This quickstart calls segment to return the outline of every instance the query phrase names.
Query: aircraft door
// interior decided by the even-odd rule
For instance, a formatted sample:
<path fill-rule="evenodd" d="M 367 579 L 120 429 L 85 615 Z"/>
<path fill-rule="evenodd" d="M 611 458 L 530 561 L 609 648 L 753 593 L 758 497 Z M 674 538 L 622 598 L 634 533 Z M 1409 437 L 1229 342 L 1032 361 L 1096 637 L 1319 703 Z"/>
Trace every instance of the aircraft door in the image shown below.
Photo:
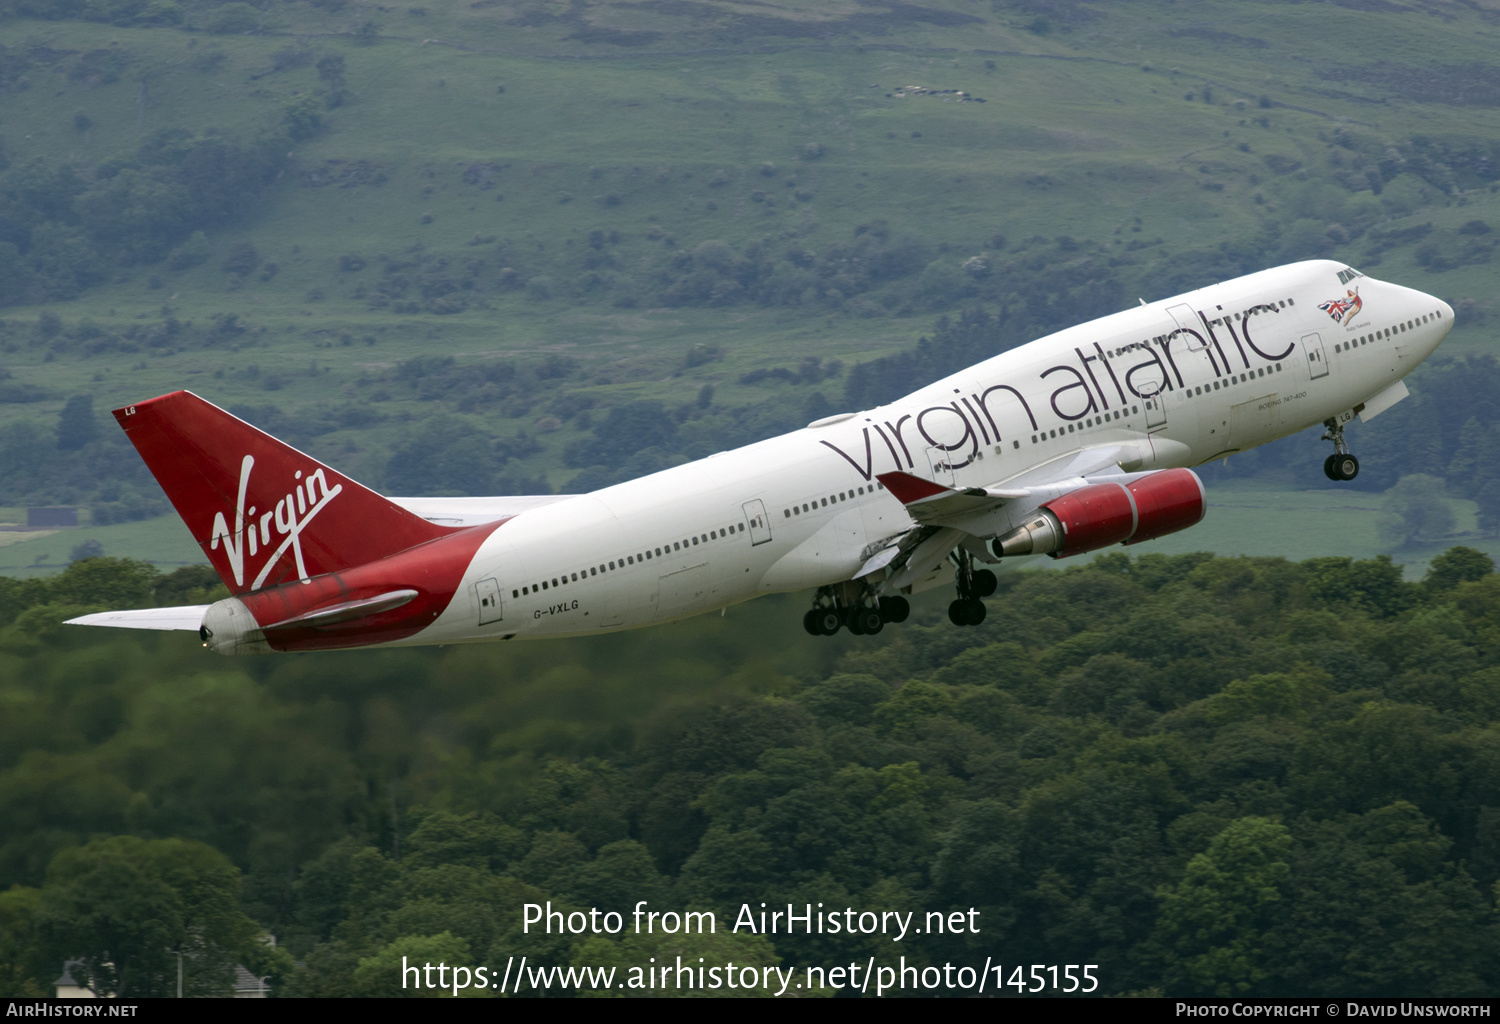
<path fill-rule="evenodd" d="M 752 547 L 772 540 L 769 518 L 766 513 L 763 501 L 758 498 L 744 503 L 742 507 L 750 534 Z"/>
<path fill-rule="evenodd" d="M 1189 305 L 1181 304 L 1167 309 L 1185 342 L 1189 351 L 1200 351 L 1206 347 L 1206 340 L 1203 335 L 1202 328 L 1197 316 Z"/>
<path fill-rule="evenodd" d="M 1148 433 L 1166 427 L 1165 392 L 1160 390 L 1153 394 L 1142 397 Z"/>
<path fill-rule="evenodd" d="M 951 487 L 955 485 L 954 469 L 949 460 L 953 454 L 950 450 L 935 446 L 926 448 L 926 453 L 932 473 L 933 481 L 942 485 Z"/>
<path fill-rule="evenodd" d="M 1312 333 L 1301 337 L 1301 345 L 1307 360 L 1311 379 L 1318 379 L 1328 374 L 1329 370 L 1328 364 L 1320 334 Z"/>
<path fill-rule="evenodd" d="M 478 581 L 475 585 L 475 589 L 478 606 L 478 620 L 480 625 L 501 621 L 503 617 L 501 595 L 499 584 L 494 578 Z"/>

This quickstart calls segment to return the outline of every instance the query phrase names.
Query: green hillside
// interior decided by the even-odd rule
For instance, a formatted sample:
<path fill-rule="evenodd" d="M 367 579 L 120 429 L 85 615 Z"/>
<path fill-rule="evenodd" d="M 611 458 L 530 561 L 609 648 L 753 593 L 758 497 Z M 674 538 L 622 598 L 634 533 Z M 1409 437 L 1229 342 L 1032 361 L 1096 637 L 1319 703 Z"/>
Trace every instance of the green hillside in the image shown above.
<path fill-rule="evenodd" d="M 911 348 L 944 317 L 981 306 L 996 318 L 980 354 L 1149 298 L 1287 260 L 1327 255 L 1444 296 L 1461 314 L 1445 353 L 1491 352 L 1500 87 L 1488 63 L 1498 29 L 1491 6 L 1232 4 L 1088 4 L 1062 2 L 889 4 L 497 3 L 378 9 L 332 3 L 16 2 L 0 5 L 0 197 L 0 502 L 85 504 L 106 524 L 167 511 L 102 410 L 186 386 L 388 491 L 487 493 L 592 487 L 790 428 L 844 406 L 852 366 Z M 92 398 L 82 444 L 45 458 L 67 398 Z M 654 444 L 621 450 L 618 416 L 651 421 Z M 1329 51 L 1355 28 L 1380 54 Z M 1315 473 L 1287 484 L 1319 486 L 1311 444 L 1291 463 Z M 1442 427 L 1445 471 L 1463 420 Z M 1378 449 L 1372 467 L 1406 453 Z"/>

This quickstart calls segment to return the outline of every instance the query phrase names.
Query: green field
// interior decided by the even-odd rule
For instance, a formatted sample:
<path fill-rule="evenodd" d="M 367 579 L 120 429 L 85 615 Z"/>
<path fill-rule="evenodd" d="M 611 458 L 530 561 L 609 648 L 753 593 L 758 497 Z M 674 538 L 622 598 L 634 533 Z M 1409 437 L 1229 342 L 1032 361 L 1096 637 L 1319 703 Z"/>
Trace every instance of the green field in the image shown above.
<path fill-rule="evenodd" d="M 1457 544 L 1483 550 L 1500 561 L 1500 539 L 1481 535 L 1474 529 L 1475 502 L 1450 498 L 1458 528 L 1454 535 L 1395 548 L 1376 536 L 1382 495 L 1345 489 L 1329 488 L 1290 491 L 1249 483 L 1218 484 L 1209 488 L 1209 508 L 1204 521 L 1192 529 L 1124 549 L 1132 553 L 1156 552 L 1170 555 L 1209 550 L 1221 555 L 1278 556 L 1294 561 L 1330 556 L 1366 559 L 1388 553 L 1394 562 L 1405 567 L 1405 579 L 1421 580 L 1432 557 Z"/>
<path fill-rule="evenodd" d="M 23 577 L 52 575 L 67 566 L 72 549 L 88 541 L 98 541 L 104 556 L 136 559 L 155 563 L 164 573 L 188 564 L 206 564 L 207 560 L 180 519 L 174 514 L 130 523 L 62 530 L 43 538 L 0 546 L 0 575 Z"/>

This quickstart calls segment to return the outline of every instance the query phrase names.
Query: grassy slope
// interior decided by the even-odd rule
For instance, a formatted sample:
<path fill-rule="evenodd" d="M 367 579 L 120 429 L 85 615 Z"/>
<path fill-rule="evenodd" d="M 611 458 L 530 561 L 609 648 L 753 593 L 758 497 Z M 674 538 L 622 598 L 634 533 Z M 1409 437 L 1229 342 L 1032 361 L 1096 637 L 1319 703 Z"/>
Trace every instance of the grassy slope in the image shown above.
<path fill-rule="evenodd" d="M 773 234 L 814 248 L 849 239 L 853 227 L 877 217 L 966 255 L 993 236 L 1068 235 L 1107 247 L 1162 236 L 1169 251 L 1203 248 L 1256 232 L 1266 217 L 1318 216 L 1320 204 L 1349 198 L 1326 180 L 1327 133 L 1340 126 L 1392 141 L 1419 134 L 1496 137 L 1500 109 L 1403 100 L 1387 83 L 1329 82 L 1316 74 L 1334 64 L 1452 66 L 1488 63 L 1499 28 L 1489 14 L 1450 8 L 1357 13 L 1333 5 L 1116 3 L 1069 27 L 1071 6 L 1059 5 L 1051 35 L 1029 33 L 1030 13 L 955 1 L 929 6 L 980 20 L 956 26 L 847 21 L 871 8 L 784 3 L 759 25 L 732 20 L 768 9 L 706 3 L 679 17 L 658 6 L 585 5 L 582 23 L 556 3 L 514 25 L 520 5 L 384 13 L 380 42 L 362 47 L 345 34 L 348 18 L 297 4 L 274 9 L 271 36 L 216 37 L 176 30 L 23 21 L 0 24 L 0 42 L 82 50 L 118 45 L 134 59 L 118 83 L 93 86 L 41 71 L 26 91 L 7 95 L 0 123 L 11 159 L 97 160 L 164 126 L 244 132 L 276 122 L 285 103 L 320 86 L 311 65 L 268 74 L 274 53 L 297 43 L 345 56 L 351 102 L 327 113 L 327 132 L 295 150 L 294 164 L 252 219 L 212 237 L 214 257 L 193 271 L 126 267 L 114 282 L 54 308 L 69 325 L 86 316 L 104 324 L 159 318 L 165 301 L 185 320 L 237 312 L 253 329 L 238 352 L 66 357 L 49 362 L 25 345 L 3 357 L 14 376 L 64 395 L 88 389 L 104 407 L 187 385 L 219 403 L 272 401 L 292 411 L 333 397 L 373 403 L 398 419 L 370 433 L 344 431 L 319 439 L 319 450 L 357 473 L 417 402 L 379 399 L 377 377 L 403 358 L 433 352 L 474 360 L 564 351 L 584 360 L 605 403 L 641 396 L 680 402 L 711 382 L 723 404 L 744 404 L 768 393 L 735 382 L 748 368 L 790 364 L 808 353 L 851 361 L 909 346 L 932 316 L 862 317 L 827 309 L 616 309 L 600 299 L 531 301 L 518 292 L 487 295 L 488 306 L 449 316 L 371 311 L 353 293 L 376 272 L 340 273 L 341 254 L 489 252 L 491 234 L 522 254 L 536 246 L 543 271 L 582 253 L 591 228 L 618 229 L 625 263 L 657 258 L 656 228 L 689 247 L 712 237 L 736 243 Z M 1394 222 L 1453 227 L 1475 217 L 1500 223 L 1500 197 L 1475 189 L 1455 203 L 1408 174 L 1355 200 Z M 1432 275 L 1414 265 L 1409 247 L 1386 254 L 1378 275 L 1488 305 L 1492 291 L 1487 265 Z M 304 175 L 335 160 L 377 162 L 387 177 L 380 187 L 306 188 Z M 244 237 L 282 272 L 233 287 L 218 267 L 231 243 Z M 565 424 L 524 468 L 563 484 L 559 447 L 578 432 Z M 970 90 L 986 104 L 884 94 L 906 83 Z M 588 26 L 662 33 L 639 47 L 586 42 Z M 695 342 L 723 345 L 727 358 L 673 376 Z M 463 169 L 476 162 L 502 165 L 492 191 L 463 182 Z M 142 539 L 118 541 L 141 552 L 174 550 L 156 525 L 141 525 Z M 1449 347 L 1489 347 L 1491 333 L 1481 324 L 1457 330 Z M 1305 163 L 1312 180 L 1268 171 L 1267 153 Z M 52 414 L 58 402 L 0 408 L 0 419 Z M 25 549 L 67 546 L 68 534 L 6 549 L 8 566 Z M 270 393 L 249 369 L 280 371 L 284 386 Z M 501 434 L 536 426 L 488 416 L 484 425 Z M 1358 22 L 1359 52 L 1329 49 Z M 0 311 L 10 321 L 32 320 L 40 306 Z M 1211 546 L 1228 551 L 1246 535 L 1236 528 Z M 777 195 L 774 211 L 749 197 L 756 188 Z M 1182 542 L 1205 547 L 1208 523 Z M 1349 548 L 1352 534 L 1340 529 L 1327 542 Z M 83 111 L 95 127 L 75 131 L 73 114 Z M 824 147 L 820 159 L 800 159 L 808 143 Z"/>

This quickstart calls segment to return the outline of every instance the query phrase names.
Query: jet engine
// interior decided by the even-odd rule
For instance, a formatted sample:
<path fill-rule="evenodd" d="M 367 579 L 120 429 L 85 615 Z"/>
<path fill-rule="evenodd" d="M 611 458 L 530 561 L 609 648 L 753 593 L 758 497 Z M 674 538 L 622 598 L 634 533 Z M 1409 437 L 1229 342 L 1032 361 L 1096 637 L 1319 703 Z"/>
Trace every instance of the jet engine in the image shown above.
<path fill-rule="evenodd" d="M 1042 504 L 1027 522 L 990 543 L 996 557 L 1039 554 L 1060 558 L 1120 543 L 1138 543 L 1185 529 L 1201 521 L 1206 511 L 1206 496 L 1201 480 L 1189 469 L 1174 469 L 1150 474 L 1127 483 L 1111 482 L 1088 485 Z"/>

